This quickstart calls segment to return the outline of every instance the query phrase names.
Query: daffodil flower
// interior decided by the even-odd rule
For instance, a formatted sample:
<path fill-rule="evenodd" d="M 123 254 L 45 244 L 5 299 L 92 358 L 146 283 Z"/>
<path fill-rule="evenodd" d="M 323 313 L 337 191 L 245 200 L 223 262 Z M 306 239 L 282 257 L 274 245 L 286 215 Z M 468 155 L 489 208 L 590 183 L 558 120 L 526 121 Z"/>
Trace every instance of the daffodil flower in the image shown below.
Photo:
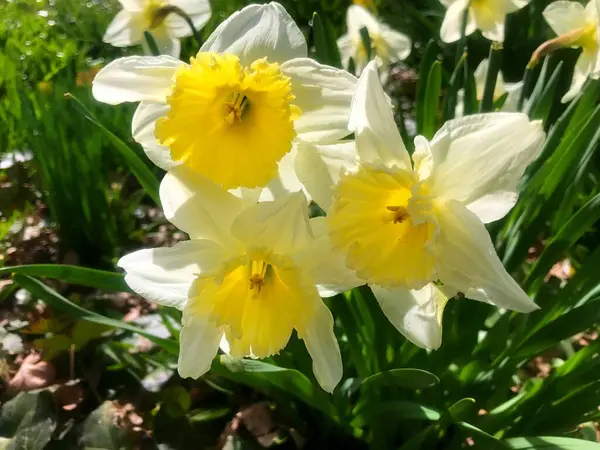
<path fill-rule="evenodd" d="M 339 38 L 337 42 L 344 64 L 347 68 L 350 58 L 353 58 L 358 75 L 368 62 L 366 50 L 360 32 L 363 27 L 367 29 L 371 42 L 371 53 L 379 57 L 385 64 L 397 62 L 405 59 L 411 54 L 411 38 L 394 30 L 385 24 L 380 22 L 364 7 L 357 5 L 352 5 L 348 8 L 346 21 L 348 33 Z"/>
<path fill-rule="evenodd" d="M 188 15 L 197 30 L 201 29 L 211 17 L 211 8 L 209 0 L 118 0 L 122 7 L 108 27 L 102 41 L 117 47 L 126 47 L 140 44 L 147 45 L 144 35 L 145 30 L 151 34 L 160 52 L 175 57 L 179 57 L 180 51 L 180 38 L 192 35 L 192 31 L 188 23 L 180 16 L 173 12 L 174 7 Z"/>
<path fill-rule="evenodd" d="M 111 104 L 132 101 L 141 102 L 133 118 L 132 129 L 134 139 L 142 145 L 150 159 L 164 169 L 183 164 L 228 189 L 240 187 L 252 188 L 266 185 L 277 174 L 279 161 L 291 150 L 293 143 L 304 142 L 320 145 L 334 144 L 348 135 L 347 120 L 356 78 L 345 71 L 322 65 L 307 57 L 307 45 L 302 33 L 282 6 L 276 2 L 265 5 L 251 5 L 232 15 L 215 30 L 189 65 L 170 57 L 129 57 L 116 60 L 104 68 L 94 80 L 93 92 L 96 99 Z"/>
<path fill-rule="evenodd" d="M 190 240 L 179 243 L 173 247 L 142 250 L 125 256 L 118 263 L 126 272 L 126 281 L 133 290 L 152 301 L 183 310 L 178 369 L 181 376 L 197 378 L 208 370 L 224 335 L 228 352 L 235 357 L 249 356 L 263 358 L 278 353 L 287 343 L 294 328 L 303 340 L 312 359 L 315 376 L 323 389 L 331 392 L 342 376 L 342 365 L 331 314 L 321 299 L 362 284 L 345 266 L 341 257 L 333 254 L 323 218 L 309 219 L 307 201 L 303 193 L 286 194 L 271 202 L 257 203 L 249 199 L 236 196 L 183 166 L 178 166 L 167 173 L 160 186 L 160 196 L 166 218 L 189 235 Z"/>
<path fill-rule="evenodd" d="M 443 41 L 448 43 L 458 41 L 461 37 L 461 32 L 465 11 L 468 7 L 465 35 L 469 35 L 479 29 L 484 37 L 490 40 L 500 42 L 504 41 L 505 16 L 526 6 L 530 0 L 439 0 L 447 9 L 440 31 L 440 36 Z"/>
<path fill-rule="evenodd" d="M 548 5 L 543 12 L 543 16 L 560 40 L 564 40 L 566 45 L 575 48 L 581 48 L 582 52 L 577 60 L 570 89 L 562 98 L 562 102 L 567 102 L 573 99 L 580 91 L 589 75 L 594 79 L 600 78 L 600 0 L 590 0 L 585 7 L 578 2 L 570 1 L 557 1 Z"/>
<path fill-rule="evenodd" d="M 518 102 L 523 86 L 523 82 L 511 83 L 505 83 L 501 72 L 498 72 L 493 97 L 494 102 L 498 100 L 506 94 L 506 98 L 500 110 L 506 112 L 513 112 L 517 111 Z M 489 63 L 489 59 L 484 59 L 475 70 L 474 76 L 476 91 L 476 96 L 478 101 L 482 101 L 484 93 Z M 455 116 L 459 117 L 463 116 L 464 106 L 464 89 L 460 89 L 457 93 L 458 99 Z"/>
<path fill-rule="evenodd" d="M 537 156 L 544 139 L 541 122 L 531 122 L 524 113 L 494 113 L 473 115 L 447 122 L 430 141 L 421 136 L 415 137 L 415 150 L 411 159 L 399 134 L 374 61 L 368 65 L 358 82 L 350 117 L 350 129 L 354 131 L 360 164 L 341 178 L 333 192 L 334 198 L 327 220 L 333 246 L 345 255 L 346 265 L 371 285 L 384 312 L 393 324 L 414 343 L 423 347 L 436 348 L 441 344 L 441 319 L 444 306 L 449 296 L 462 292 L 466 297 L 521 312 L 533 311 L 537 307 L 506 271 L 498 257 L 484 224 L 500 219 L 512 208 L 517 199 L 517 185 L 526 167 Z"/>

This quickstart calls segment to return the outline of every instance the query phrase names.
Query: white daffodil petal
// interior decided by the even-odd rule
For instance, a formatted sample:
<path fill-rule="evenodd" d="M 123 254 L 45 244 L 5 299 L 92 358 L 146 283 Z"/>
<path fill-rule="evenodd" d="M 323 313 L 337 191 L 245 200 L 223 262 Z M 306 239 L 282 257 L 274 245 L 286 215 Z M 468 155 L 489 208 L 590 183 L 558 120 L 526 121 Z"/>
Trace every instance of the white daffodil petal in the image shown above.
<path fill-rule="evenodd" d="M 518 108 L 518 103 L 523 87 L 523 81 L 516 83 L 505 83 L 505 89 L 508 94 L 506 99 L 502 107 L 502 112 L 516 112 Z"/>
<path fill-rule="evenodd" d="M 210 2 L 206 0 L 170 0 L 169 5 L 178 7 L 188 15 L 197 31 L 201 30 L 211 17 L 212 14 Z M 165 18 L 165 23 L 170 35 L 180 38 L 191 36 L 193 33 L 188 23 L 179 15 L 172 13 Z"/>
<path fill-rule="evenodd" d="M 184 310 L 183 326 L 181 330 L 179 338 L 180 344 L 180 351 L 178 361 L 178 370 L 179 374 L 183 379 L 188 377 L 196 379 L 200 377 L 210 369 L 212 362 L 217 353 L 220 341 L 223 333 L 202 317 L 188 316 Z"/>
<path fill-rule="evenodd" d="M 441 198 L 458 200 L 468 205 L 495 192 L 516 192 L 518 183 L 527 166 L 538 154 L 545 136 L 540 122 L 530 122 L 527 115 L 519 113 L 490 113 L 464 117 L 449 121 L 436 134 L 431 142 L 434 160 L 433 192 Z M 505 210 L 504 205 L 500 209 Z"/>
<path fill-rule="evenodd" d="M 545 20 L 557 35 L 561 35 L 586 26 L 586 14 L 585 7 L 579 3 L 574 1 L 564 1 L 560 0 L 552 3 L 547 6 L 542 13 Z"/>
<path fill-rule="evenodd" d="M 234 221 L 231 227 L 231 234 L 240 241 L 255 248 L 263 247 L 272 249 L 275 253 L 285 255 L 305 247 L 312 239 L 308 221 L 308 210 L 306 197 L 302 192 L 298 192 L 280 197 L 271 202 L 264 202 L 253 205 L 241 212 Z"/>
<path fill-rule="evenodd" d="M 371 286 L 373 293 L 377 299 L 383 312 L 393 325 L 410 341 L 421 348 L 437 349 L 442 343 L 442 321 L 443 311 L 448 299 L 434 284 L 428 284 L 420 290 L 410 290 L 402 288 L 386 288 L 376 285 Z"/>
<path fill-rule="evenodd" d="M 390 165 L 394 164 L 409 169 L 411 168 L 410 158 L 394 120 L 389 99 L 384 92 L 379 78 L 378 67 L 382 62 L 377 58 L 368 64 L 359 79 L 352 102 L 348 127 L 355 135 L 357 151 L 362 162 L 380 162 Z"/>
<path fill-rule="evenodd" d="M 278 173 L 276 177 L 270 181 L 264 190 L 258 194 L 262 202 L 265 199 L 270 200 L 293 192 L 304 191 L 304 186 L 297 176 L 295 168 L 295 163 L 298 153 L 298 144 L 295 142 L 292 148 L 278 163 Z M 267 196 L 264 191 L 268 191 L 269 195 Z"/>
<path fill-rule="evenodd" d="M 323 210 L 328 211 L 331 206 L 333 198 L 332 189 L 346 170 L 357 166 L 357 156 L 354 140 L 327 145 L 319 145 L 302 142 L 296 143 L 298 148 L 294 162 L 294 172 L 310 196 Z"/>
<path fill-rule="evenodd" d="M 388 49 L 388 54 L 386 55 L 389 62 L 396 62 L 404 60 L 410 55 L 412 48 L 412 42 L 409 36 L 394 30 L 386 26 L 381 26 L 381 39 L 383 39 L 387 45 Z"/>
<path fill-rule="evenodd" d="M 353 94 L 357 83 L 357 78 L 346 71 L 323 65 L 309 58 L 296 58 L 285 62 L 281 66 L 282 72 L 291 78 L 292 90 L 295 97 L 294 102 L 302 111 L 302 115 L 293 123 L 299 138 L 306 141 L 326 143 L 340 139 L 348 135 L 348 117 Z"/>
<path fill-rule="evenodd" d="M 223 255 L 223 250 L 218 244 L 207 240 L 192 240 L 178 243 L 173 248 L 157 248 L 140 250 L 122 257 L 117 264 L 126 271 L 125 282 L 138 294 L 151 301 L 167 306 L 183 309 L 188 299 L 188 291 L 194 279 L 201 273 L 210 272 L 220 265 Z"/>
<path fill-rule="evenodd" d="M 181 164 L 167 173 L 160 184 L 160 197 L 165 217 L 177 227 L 190 235 L 191 239 L 208 239 L 220 243 L 227 248 L 233 243 L 230 234 L 230 227 L 237 216 L 249 202 L 226 191 L 203 176 L 192 171 Z"/>
<path fill-rule="evenodd" d="M 514 191 L 496 191 L 479 198 L 473 202 L 469 203 L 467 206 L 470 211 L 476 214 L 479 219 L 484 223 L 489 223 L 501 219 L 511 210 L 518 200 L 518 194 Z"/>
<path fill-rule="evenodd" d="M 109 25 L 103 37 L 103 41 L 111 45 L 118 47 L 125 47 L 139 44 L 142 41 L 144 29 L 141 25 L 142 23 L 138 16 L 130 11 L 124 9 L 124 10 L 119 11 Z"/>
<path fill-rule="evenodd" d="M 568 102 L 575 98 L 582 88 L 589 75 L 593 72 L 595 63 L 598 56 L 590 52 L 583 51 L 580 55 L 576 63 L 571 85 L 567 93 L 562 97 L 561 102 L 564 103 Z"/>
<path fill-rule="evenodd" d="M 148 101 L 159 103 L 165 103 L 170 92 L 173 78 L 178 67 L 184 63 L 177 59 L 164 55 L 156 57 L 142 57 L 136 56 L 117 59 L 106 66 L 94 77 L 92 92 L 95 99 L 101 102 L 114 105 L 126 102 Z"/>
<path fill-rule="evenodd" d="M 307 349 L 313 361 L 313 370 L 316 378 L 321 387 L 326 391 L 331 393 L 337 385 L 341 379 L 343 374 L 343 368 L 340 350 L 333 328 L 334 324 L 333 318 L 330 312 L 322 302 L 318 299 L 318 304 L 313 320 L 308 323 L 304 329 L 298 331 L 298 336 L 304 340 Z"/>
<path fill-rule="evenodd" d="M 489 25 L 485 29 L 483 25 L 480 26 L 476 21 L 477 28 L 481 30 L 482 35 L 487 39 L 498 42 L 504 42 L 505 33 L 504 16 L 502 20 Z"/>
<path fill-rule="evenodd" d="M 134 114 L 132 121 L 132 135 L 135 141 L 141 145 L 149 159 L 156 165 L 164 170 L 168 170 L 180 164 L 172 160 L 170 152 L 168 148 L 159 144 L 154 133 L 156 120 L 167 115 L 170 106 L 165 104 L 149 102 L 140 102 L 140 103 Z"/>
<path fill-rule="evenodd" d="M 280 62 L 299 57 L 307 57 L 307 46 L 304 36 L 291 17 L 279 3 L 272 2 L 265 5 L 250 5 L 235 13 L 218 26 L 201 48 L 201 52 L 233 53 L 239 57 L 242 65 L 249 65 L 256 60 L 267 57 L 269 63 Z"/>
<path fill-rule="evenodd" d="M 414 165 L 414 169 L 419 175 L 419 179 L 422 180 L 429 178 L 433 170 L 434 161 L 430 144 L 425 137 L 419 135 L 414 138 L 415 149 L 413 153 L 412 158 Z"/>
<path fill-rule="evenodd" d="M 441 40 L 447 43 L 458 41 L 461 37 L 461 26 L 465 10 L 468 6 L 469 0 L 457 0 L 450 4 L 449 3 L 440 31 Z M 471 13 L 469 13 L 467 27 L 465 34 L 468 35 L 475 31 L 475 26 L 473 17 Z"/>
<path fill-rule="evenodd" d="M 538 308 L 534 303 L 506 271 L 496 253 L 489 235 L 483 224 L 475 215 L 459 202 L 455 201 L 449 201 L 439 210 L 438 219 L 440 224 L 439 245 L 440 251 L 439 278 L 446 285 L 463 293 L 469 298 L 520 312 L 530 312 Z"/>
<path fill-rule="evenodd" d="M 124 9 L 134 12 L 139 12 L 143 11 L 144 4 L 144 0 L 118 0 Z"/>
<path fill-rule="evenodd" d="M 343 66 L 347 68 L 351 57 L 354 57 L 354 47 L 353 42 L 349 34 L 342 35 L 337 41 L 337 45 L 339 50 Z"/>
<path fill-rule="evenodd" d="M 364 281 L 359 279 L 354 272 L 348 269 L 345 264 L 345 255 L 341 252 L 334 249 L 328 233 L 326 221 L 325 217 L 317 217 L 309 220 L 313 236 L 316 238 L 306 246 L 298 251 L 293 257 L 294 261 L 308 276 L 317 286 L 320 297 L 330 297 L 358 286 L 364 284 Z"/>
<path fill-rule="evenodd" d="M 364 26 L 368 30 L 370 35 L 379 34 L 380 25 L 376 18 L 365 8 L 359 5 L 352 4 L 348 7 L 346 17 L 348 32 L 351 36 L 360 36 L 360 31 Z"/>
<path fill-rule="evenodd" d="M 180 40 L 176 37 L 170 35 L 166 27 L 163 24 L 163 26 L 150 32 L 161 55 L 168 55 L 174 58 L 178 58 L 180 54 L 181 45 Z M 147 43 L 145 39 L 142 44 L 147 48 Z M 147 51 L 148 55 L 152 52 Z"/>

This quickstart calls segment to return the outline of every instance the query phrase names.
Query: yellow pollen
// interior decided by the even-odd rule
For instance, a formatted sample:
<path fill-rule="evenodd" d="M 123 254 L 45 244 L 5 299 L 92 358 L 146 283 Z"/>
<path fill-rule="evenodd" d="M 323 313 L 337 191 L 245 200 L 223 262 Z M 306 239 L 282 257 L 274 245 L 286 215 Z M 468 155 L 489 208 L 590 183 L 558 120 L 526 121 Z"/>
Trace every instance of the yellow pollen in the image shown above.
<path fill-rule="evenodd" d="M 410 215 L 407 208 L 403 206 L 387 206 L 386 208 L 387 210 L 393 212 L 392 217 L 394 225 L 395 224 L 399 223 L 403 223 L 404 221 L 410 217 Z"/>
<path fill-rule="evenodd" d="M 266 58 L 256 60 L 248 68 L 241 65 L 238 57 L 231 54 L 199 53 L 196 58 L 192 58 L 189 66 L 182 66 L 176 74 L 172 91 L 166 100 L 170 108 L 167 116 L 157 120 L 155 132 L 158 141 L 169 148 L 173 160 L 179 161 L 227 189 L 242 187 L 252 188 L 265 185 L 275 176 L 279 161 L 289 151 L 296 136 L 294 122 L 301 114 L 300 109 L 292 103 L 295 98 L 292 92 L 291 79 L 282 73 L 277 63 L 268 63 Z"/>

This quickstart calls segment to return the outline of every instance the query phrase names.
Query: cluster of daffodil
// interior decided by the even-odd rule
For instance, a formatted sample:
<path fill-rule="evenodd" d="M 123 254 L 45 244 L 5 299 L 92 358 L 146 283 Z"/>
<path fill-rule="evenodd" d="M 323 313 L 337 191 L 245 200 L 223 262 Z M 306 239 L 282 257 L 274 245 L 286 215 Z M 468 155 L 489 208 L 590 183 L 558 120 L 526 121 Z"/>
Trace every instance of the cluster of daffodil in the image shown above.
<path fill-rule="evenodd" d="M 160 187 L 160 197 L 166 218 L 191 238 L 170 248 L 146 249 L 127 255 L 119 261 L 130 287 L 147 299 L 183 310 L 178 369 L 183 377 L 198 377 L 206 372 L 219 348 L 233 356 L 263 358 L 281 351 L 295 329 L 311 356 L 316 379 L 325 390 L 332 391 L 342 377 L 342 363 L 331 314 L 322 299 L 368 283 L 389 321 L 415 345 L 436 350 L 441 344 L 443 311 L 448 299 L 460 293 L 469 298 L 520 312 L 536 310 L 536 305 L 503 268 L 484 225 L 504 217 L 517 201 L 517 186 L 526 167 L 537 156 L 545 137 L 541 124 L 516 111 L 477 114 L 448 121 L 430 141 L 419 135 L 411 158 L 394 122 L 390 100 L 383 91 L 378 70 L 382 63 L 402 60 L 410 54 L 411 39 L 378 22 L 372 14 L 357 4 L 348 10 L 348 33 L 338 41 L 344 60 L 354 59 L 361 78 L 307 58 L 307 44 L 298 26 L 279 3 L 247 6 L 223 21 L 188 64 L 168 55 L 120 58 L 102 69 L 92 84 L 95 98 L 105 103 L 140 102 L 132 121 L 132 135 L 153 162 L 167 171 Z M 458 40 L 461 17 L 466 16 L 466 34 L 478 28 L 490 39 L 503 40 L 505 15 L 526 5 L 524 0 L 442 0 L 449 8 L 440 34 L 445 41 Z M 125 9 L 106 32 L 114 42 L 125 45 L 139 41 L 141 30 L 150 30 L 157 36 L 183 36 L 178 17 L 151 18 L 163 4 L 121 0 Z M 562 1 L 550 5 L 543 14 L 558 34 L 578 34 L 570 44 L 584 47 L 585 68 L 590 69 L 592 48 L 598 54 L 596 9 Z M 198 23 L 205 22 L 209 4 L 179 0 L 171 3 L 198 15 Z M 368 62 L 359 31 L 367 27 L 376 59 Z M 309 201 L 315 201 L 327 216 L 309 217 Z M 520 88 L 506 85 L 498 78 L 496 96 Z M 487 71 L 480 66 L 478 80 Z"/>

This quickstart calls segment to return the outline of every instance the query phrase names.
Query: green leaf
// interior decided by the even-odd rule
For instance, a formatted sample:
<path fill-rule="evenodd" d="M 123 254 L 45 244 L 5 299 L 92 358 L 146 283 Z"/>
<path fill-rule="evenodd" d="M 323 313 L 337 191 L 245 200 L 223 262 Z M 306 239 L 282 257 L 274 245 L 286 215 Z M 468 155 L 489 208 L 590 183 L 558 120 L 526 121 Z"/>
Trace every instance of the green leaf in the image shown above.
<path fill-rule="evenodd" d="M 420 133 L 424 126 L 425 108 L 425 103 L 427 76 L 430 73 L 431 67 L 437 59 L 438 46 L 432 38 L 428 43 L 419 68 L 420 78 L 417 87 L 417 97 L 415 106 L 417 131 Z"/>
<path fill-rule="evenodd" d="M 432 66 L 427 78 L 427 82 L 425 94 L 424 105 L 423 124 L 422 133 L 426 138 L 431 139 L 435 133 L 437 128 L 437 115 L 442 83 L 442 70 L 440 61 L 435 61 Z"/>
<path fill-rule="evenodd" d="M 527 112 L 531 119 L 537 119 L 542 120 L 545 122 L 549 115 L 553 104 L 555 95 L 563 65 L 562 60 L 556 67 L 553 72 L 547 83 L 544 84 L 543 89 L 539 95 L 533 96 L 532 94 L 532 100 L 527 109 Z M 543 81 L 541 76 L 538 82 L 539 84 Z M 538 90 L 536 85 L 536 90 L 534 93 Z"/>
<path fill-rule="evenodd" d="M 562 437 L 541 437 L 520 437 L 507 439 L 502 442 L 510 449 L 517 450 L 600 450 L 600 444 L 582 440 Z"/>
<path fill-rule="evenodd" d="M 80 445 L 85 449 L 120 450 L 126 448 L 126 429 L 116 425 L 115 420 L 115 413 L 118 411 L 112 401 L 106 401 L 89 414 L 83 423 L 82 435 L 80 441 Z"/>
<path fill-rule="evenodd" d="M 222 355 L 213 361 L 211 371 L 215 374 L 252 387 L 257 390 L 268 394 L 273 392 L 286 393 L 322 411 L 332 418 L 337 420 L 337 412 L 328 395 L 318 385 L 314 384 L 303 374 L 299 371 L 277 366 L 256 360 L 234 358 L 227 355 Z"/>
<path fill-rule="evenodd" d="M 340 54 L 336 42 L 335 30 L 325 15 L 323 18 L 315 11 L 312 18 L 312 26 L 315 49 L 315 55 L 318 62 L 342 69 L 342 64 Z"/>
<path fill-rule="evenodd" d="M 120 273 L 106 271 L 70 265 L 54 264 L 36 264 L 29 265 L 6 267 L 0 268 L 0 276 L 8 274 L 20 274 L 53 279 L 58 279 L 67 283 L 81 285 L 113 292 L 131 292 L 124 280 L 124 275 Z"/>
<path fill-rule="evenodd" d="M 465 71 L 463 66 L 466 65 L 467 53 L 463 53 L 456 66 L 450 78 L 449 85 L 444 104 L 444 121 L 454 118 L 457 104 L 458 91 L 460 90 Z M 464 97 L 463 102 L 464 104 Z"/>
<path fill-rule="evenodd" d="M 486 432 L 466 422 L 458 422 L 457 424 L 462 431 L 466 436 L 474 439 L 475 444 L 475 448 L 484 448 L 487 450 L 502 450 L 507 449 L 503 442 Z"/>
<path fill-rule="evenodd" d="M 364 48 L 366 55 L 366 60 L 370 62 L 372 55 L 372 42 L 368 29 L 364 26 L 359 29 L 362 44 Z"/>
<path fill-rule="evenodd" d="M 561 341 L 590 328 L 595 324 L 600 322 L 600 301 L 597 300 L 588 302 L 582 306 L 575 308 L 551 322 L 536 333 L 528 340 L 527 344 L 522 346 L 514 356 L 518 358 L 523 358 L 540 352 L 559 343 Z"/>
<path fill-rule="evenodd" d="M 364 379 L 360 387 L 378 388 L 384 386 L 401 387 L 411 389 L 425 389 L 437 385 L 440 381 L 436 375 L 421 369 L 407 368 L 401 368 L 377 373 Z"/>
<path fill-rule="evenodd" d="M 56 412 L 52 394 L 45 390 L 35 392 L 22 392 L 12 399 L 4 403 L 0 411 L 0 433 L 6 437 L 11 437 L 10 442 L 6 448 L 8 450 L 18 450 L 22 449 L 33 450 L 42 450 L 51 439 L 56 426 Z"/>
<path fill-rule="evenodd" d="M 360 407 L 355 413 L 356 417 L 351 424 L 354 427 L 360 428 L 365 426 L 375 417 L 386 416 L 386 421 L 405 420 L 413 420 L 436 421 L 441 418 L 441 413 L 436 410 L 418 403 L 410 401 L 387 401 L 375 403 L 368 403 Z"/>
<path fill-rule="evenodd" d="M 135 326 L 122 321 L 109 318 L 88 310 L 80 306 L 73 303 L 40 281 L 27 275 L 17 274 L 13 278 L 14 282 L 18 284 L 35 296 L 55 308 L 76 318 L 103 325 L 136 333 L 145 337 L 170 353 L 174 355 L 178 355 L 178 344 L 173 341 L 157 337 Z"/>
<path fill-rule="evenodd" d="M 160 205 L 159 188 L 159 182 L 146 163 L 123 141 L 104 126 L 78 98 L 71 94 L 67 95 L 74 100 L 79 109 L 83 112 L 87 119 L 103 131 L 124 159 L 134 175 L 137 179 L 144 190 L 157 205 Z"/>
<path fill-rule="evenodd" d="M 471 398 L 463 398 L 452 405 L 448 408 L 448 412 L 452 419 L 457 422 L 462 420 L 472 412 L 475 404 L 475 399 Z"/>

